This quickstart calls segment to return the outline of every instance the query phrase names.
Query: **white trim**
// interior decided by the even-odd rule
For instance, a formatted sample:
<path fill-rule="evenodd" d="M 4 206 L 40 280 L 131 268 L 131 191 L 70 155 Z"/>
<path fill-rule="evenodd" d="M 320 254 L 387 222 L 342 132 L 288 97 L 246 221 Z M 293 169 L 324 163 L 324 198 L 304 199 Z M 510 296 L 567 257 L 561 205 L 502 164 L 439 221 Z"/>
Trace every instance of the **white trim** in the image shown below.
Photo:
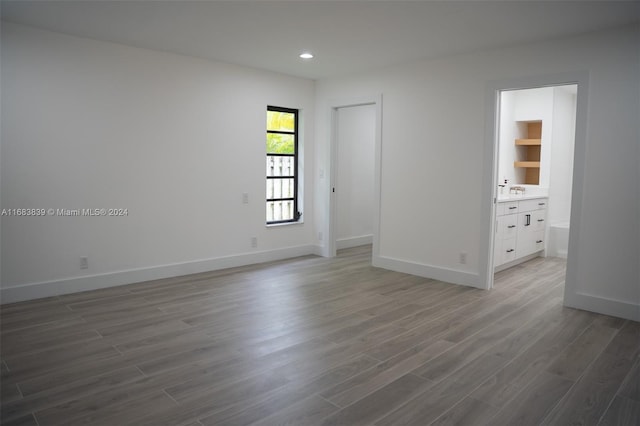
<path fill-rule="evenodd" d="M 372 244 L 373 240 L 373 235 L 365 235 L 361 236 L 353 237 L 338 239 L 336 241 L 336 246 L 338 250 L 347 248 L 356 247 L 369 244 Z"/>
<path fill-rule="evenodd" d="M 577 273 L 577 262 L 579 250 L 579 233 L 582 211 L 581 207 L 584 195 L 584 177 L 586 144 L 587 115 L 589 84 L 589 74 L 586 70 L 553 75 L 524 77 L 487 83 L 485 95 L 486 123 L 484 144 L 481 223 L 486 224 L 482 226 L 479 251 L 480 259 L 486 259 L 481 265 L 480 276 L 482 280 L 481 288 L 493 288 L 493 250 L 495 235 L 495 202 L 498 178 L 497 162 L 498 144 L 499 95 L 500 91 L 578 84 L 578 91 L 576 105 L 576 122 L 573 175 L 569 243 L 565 289 L 565 303 L 578 292 Z"/>
<path fill-rule="evenodd" d="M 533 259 L 539 257 L 544 257 L 542 249 L 541 251 L 522 257 L 501 265 L 494 267 L 494 273 L 502 271 L 510 268 L 517 265 Z"/>
<path fill-rule="evenodd" d="M 609 299 L 593 295 L 582 293 L 577 293 L 569 295 L 565 291 L 565 296 L 564 305 L 568 307 L 580 309 L 616 317 L 628 319 L 636 322 L 640 321 L 640 305 L 618 300 Z"/>
<path fill-rule="evenodd" d="M 292 226 L 300 225 L 304 225 L 304 221 L 300 220 L 299 221 L 293 222 L 272 223 L 265 223 L 265 228 L 270 229 L 281 227 Z"/>
<path fill-rule="evenodd" d="M 320 245 L 312 245 L 311 248 L 312 248 L 312 252 L 309 254 L 311 254 L 322 257 L 327 257 L 323 255 L 324 247 Z"/>
<path fill-rule="evenodd" d="M 325 226 L 325 235 L 327 235 L 327 248 L 325 252 L 327 257 L 335 257 L 338 246 L 335 227 L 337 212 L 337 204 L 335 200 L 335 194 L 332 190 L 335 186 L 337 178 L 337 115 L 338 109 L 342 108 L 369 105 L 374 105 L 376 109 L 374 177 L 374 191 L 372 249 L 372 257 L 378 256 L 379 252 L 380 219 L 381 199 L 381 162 L 382 140 L 382 94 L 377 95 L 329 101 L 327 107 L 330 111 L 329 177 L 328 198 L 328 220 Z"/>
<path fill-rule="evenodd" d="M 2 288 L 1 293 L 1 300 L 3 304 L 92 290 L 141 282 L 205 272 L 222 269 L 261 263 L 320 253 L 320 247 L 312 245 L 302 245 L 271 250 L 199 260 L 135 269 L 42 282 L 25 284 Z"/>
<path fill-rule="evenodd" d="M 568 250 L 556 250 L 553 257 L 561 258 L 563 259 L 567 259 L 568 255 Z"/>
<path fill-rule="evenodd" d="M 483 167 L 484 171 L 482 179 L 481 214 L 481 223 L 488 223 L 489 227 L 481 226 L 479 254 L 479 260 L 486 259 L 486 263 L 480 262 L 479 276 L 485 278 L 479 287 L 486 290 L 493 288 L 494 272 L 494 256 L 497 192 L 495 188 L 497 184 L 498 144 L 500 105 L 499 101 L 500 85 L 496 83 L 487 84 L 485 95 L 485 122 L 489 124 L 485 125 L 485 131 L 483 159 Z"/>
<path fill-rule="evenodd" d="M 449 283 L 473 287 L 482 289 L 479 275 L 463 271 L 435 266 L 414 262 L 407 261 L 383 256 L 373 256 L 373 266 L 395 271 L 437 280 Z"/>

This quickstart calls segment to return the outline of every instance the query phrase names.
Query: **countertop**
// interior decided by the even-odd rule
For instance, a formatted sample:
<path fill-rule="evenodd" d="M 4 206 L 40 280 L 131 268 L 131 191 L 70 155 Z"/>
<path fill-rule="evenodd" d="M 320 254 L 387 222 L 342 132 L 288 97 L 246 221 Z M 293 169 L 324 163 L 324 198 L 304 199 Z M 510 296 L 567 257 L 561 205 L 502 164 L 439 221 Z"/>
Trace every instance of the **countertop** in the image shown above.
<path fill-rule="evenodd" d="M 540 194 L 502 194 L 498 195 L 497 202 L 506 202 L 513 201 L 526 200 L 533 199 L 548 198 L 548 195 Z"/>

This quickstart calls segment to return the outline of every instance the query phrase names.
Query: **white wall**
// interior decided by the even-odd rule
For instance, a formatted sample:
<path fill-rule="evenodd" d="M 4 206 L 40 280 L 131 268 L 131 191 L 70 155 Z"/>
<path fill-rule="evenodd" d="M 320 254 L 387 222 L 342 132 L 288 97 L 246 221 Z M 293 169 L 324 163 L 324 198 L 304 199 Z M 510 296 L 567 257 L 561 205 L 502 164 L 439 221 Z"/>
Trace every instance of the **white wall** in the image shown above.
<path fill-rule="evenodd" d="M 265 110 L 268 104 L 302 109 L 302 173 L 314 169 L 314 82 L 242 67 L 47 32 L 2 22 L 2 135 L 1 208 L 129 208 L 127 217 L 50 217 L 30 218 L 2 217 L 2 291 L 4 302 L 180 274 L 313 252 L 314 246 L 312 196 L 303 199 L 303 225 L 265 228 Z M 89 270 L 79 270 L 79 256 L 89 256 Z M 312 191 L 312 173 L 302 183 L 305 195 Z M 250 204 L 242 204 L 242 192 L 248 192 Z M 258 248 L 251 248 L 250 240 L 258 237 Z"/>
<path fill-rule="evenodd" d="M 337 145 L 338 149 L 337 180 L 337 249 L 371 243 L 373 231 L 373 213 L 375 126 L 376 109 L 374 105 L 363 105 L 337 109 Z"/>
<path fill-rule="evenodd" d="M 576 95 L 565 87 L 555 87 L 553 91 L 553 119 L 552 140 L 550 158 L 550 171 L 548 221 L 550 225 L 561 223 L 568 223 L 570 219 L 572 186 L 572 178 L 574 162 L 575 125 L 576 113 Z"/>
<path fill-rule="evenodd" d="M 513 165 L 515 158 L 515 148 L 512 142 L 518 137 L 519 131 L 517 124 L 514 118 L 515 104 L 515 91 L 504 91 L 501 93 L 500 106 L 500 119 L 499 124 L 498 147 L 499 151 L 498 156 L 498 184 L 503 185 L 507 182 L 502 190 L 504 194 L 508 194 L 510 187 L 523 179 L 523 170 L 516 170 Z M 515 175 L 518 171 L 518 176 Z"/>
<path fill-rule="evenodd" d="M 359 75 L 320 81 L 317 85 L 317 171 L 328 168 L 330 136 L 327 127 L 330 99 L 382 93 L 384 101 L 381 172 L 380 257 L 373 262 L 387 267 L 472 285 L 482 285 L 484 278 L 480 276 L 488 242 L 480 239 L 489 224 L 481 221 L 481 216 L 490 217 L 481 207 L 482 178 L 488 166 L 482 160 L 486 144 L 493 142 L 484 140 L 487 112 L 486 88 L 494 81 L 571 72 L 589 72 L 588 101 L 583 196 L 580 202 L 579 247 L 575 255 L 577 288 L 571 288 L 566 303 L 602 312 L 640 319 L 640 279 L 638 265 L 640 254 L 640 187 L 638 164 L 640 131 L 638 125 L 640 94 L 637 83 L 640 79 L 639 30 L 636 26 L 536 44 L 413 63 Z M 322 206 L 328 198 L 327 185 L 320 180 L 316 186 L 318 230 L 328 229 L 328 211 Z M 458 264 L 459 252 L 468 252 L 467 264 Z"/>

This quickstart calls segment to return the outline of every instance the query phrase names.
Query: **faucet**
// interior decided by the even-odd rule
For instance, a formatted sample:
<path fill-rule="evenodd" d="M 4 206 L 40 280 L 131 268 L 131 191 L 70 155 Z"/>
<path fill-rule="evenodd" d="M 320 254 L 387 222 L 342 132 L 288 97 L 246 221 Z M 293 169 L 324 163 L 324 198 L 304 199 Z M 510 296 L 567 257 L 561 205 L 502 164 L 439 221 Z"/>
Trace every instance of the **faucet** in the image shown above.
<path fill-rule="evenodd" d="M 519 192 L 524 195 L 525 191 L 525 187 L 521 186 L 513 186 L 509 188 L 509 193 L 514 193 L 517 195 Z"/>

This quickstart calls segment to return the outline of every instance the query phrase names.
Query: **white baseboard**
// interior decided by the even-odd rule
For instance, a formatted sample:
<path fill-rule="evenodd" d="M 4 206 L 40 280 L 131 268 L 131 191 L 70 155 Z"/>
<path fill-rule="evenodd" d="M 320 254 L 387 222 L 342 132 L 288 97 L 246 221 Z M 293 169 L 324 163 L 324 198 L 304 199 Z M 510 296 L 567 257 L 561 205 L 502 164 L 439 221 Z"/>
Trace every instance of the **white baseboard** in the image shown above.
<path fill-rule="evenodd" d="M 158 279 L 162 279 L 234 267 L 249 265 L 320 253 L 321 247 L 313 245 L 303 245 L 272 250 L 248 253 L 179 263 L 100 274 L 12 286 L 1 289 L 0 298 L 2 304 L 42 298 L 141 282 Z"/>
<path fill-rule="evenodd" d="M 565 306 L 598 313 L 615 317 L 629 319 L 640 323 L 640 305 L 622 301 L 604 298 L 583 293 L 571 294 L 565 293 L 564 304 Z"/>
<path fill-rule="evenodd" d="M 511 261 L 494 267 L 494 273 L 496 273 L 533 259 L 537 257 L 545 257 L 548 255 L 541 251 L 534 253 Z"/>
<path fill-rule="evenodd" d="M 566 249 L 559 249 L 556 247 L 549 247 L 547 250 L 547 256 L 560 258 L 567 259 L 568 255 L 568 250 Z"/>
<path fill-rule="evenodd" d="M 336 249 L 343 249 L 365 245 L 373 243 L 373 235 L 364 235 L 362 236 L 352 237 L 340 239 L 336 240 Z"/>
<path fill-rule="evenodd" d="M 480 283 L 480 275 L 467 272 L 451 269 L 439 267 L 413 262 L 382 256 L 373 256 L 373 266 L 423 277 L 435 279 L 440 281 L 483 289 Z"/>
<path fill-rule="evenodd" d="M 314 245 L 310 247 L 312 247 L 312 252 L 309 254 L 311 254 L 322 257 L 326 257 L 324 254 L 324 247 L 319 245 Z"/>

